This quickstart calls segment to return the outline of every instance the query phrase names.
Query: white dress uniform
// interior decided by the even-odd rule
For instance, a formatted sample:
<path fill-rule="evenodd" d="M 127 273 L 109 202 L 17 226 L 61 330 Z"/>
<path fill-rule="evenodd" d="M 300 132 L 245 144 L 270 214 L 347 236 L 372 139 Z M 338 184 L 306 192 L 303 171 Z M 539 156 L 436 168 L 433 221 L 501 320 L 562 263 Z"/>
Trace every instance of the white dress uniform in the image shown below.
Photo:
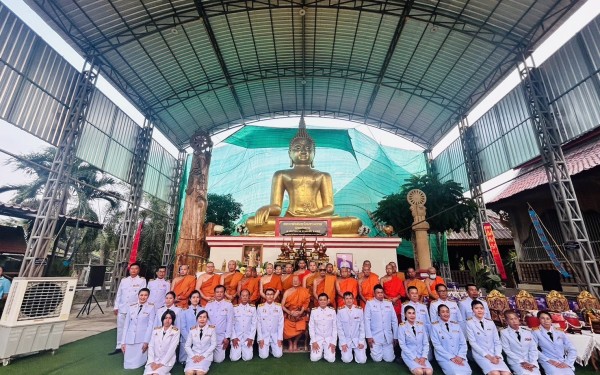
<path fill-rule="evenodd" d="M 230 300 L 224 298 L 220 301 L 214 300 L 206 304 L 205 309 L 208 313 L 210 323 L 216 327 L 217 339 L 217 346 L 213 358 L 213 362 L 220 363 L 225 360 L 226 352 L 222 343 L 224 339 L 231 339 L 231 334 L 234 314 L 233 310 L 233 306 Z"/>
<path fill-rule="evenodd" d="M 444 322 L 440 320 L 432 323 L 430 329 L 430 338 L 434 349 L 435 359 L 446 375 L 470 375 L 472 371 L 467 360 L 467 344 L 461 327 L 457 322 L 453 321 Z M 457 356 L 464 359 L 463 366 L 459 366 L 450 360 Z"/>
<path fill-rule="evenodd" d="M 343 306 L 338 309 L 337 316 L 337 325 L 339 345 L 341 354 L 341 358 L 344 363 L 350 363 L 353 359 L 353 351 L 354 353 L 354 360 L 358 363 L 363 365 L 366 361 L 366 344 L 365 335 L 364 314 L 361 307 L 355 305 L 350 308 Z M 341 349 L 343 345 L 347 345 L 348 350 L 345 352 Z M 363 349 L 358 348 L 359 344 L 363 344 Z"/>
<path fill-rule="evenodd" d="M 438 306 L 443 304 L 449 308 L 450 312 L 450 321 L 458 322 L 459 323 L 463 322 L 463 316 L 461 312 L 457 303 L 453 301 L 449 300 L 442 301 L 441 298 L 430 303 L 429 312 L 430 322 L 432 323 L 436 322 L 440 320 L 438 314 Z"/>
<path fill-rule="evenodd" d="M 485 357 L 487 355 L 497 356 L 502 358 L 502 346 L 500 340 L 496 327 L 492 320 L 485 318 L 481 320 L 473 317 L 468 319 L 466 322 L 467 338 L 472 350 L 472 354 L 474 359 L 485 375 L 493 370 L 511 372 L 501 358 L 499 364 L 494 364 Z"/>
<path fill-rule="evenodd" d="M 407 301 L 402 304 L 401 309 L 401 322 L 404 322 L 406 318 L 404 313 L 404 309 L 408 306 L 412 306 L 415 310 L 416 314 L 416 321 L 423 323 L 427 328 L 430 324 L 429 313 L 426 305 L 420 302 Z"/>
<path fill-rule="evenodd" d="M 537 345 L 530 330 L 528 328 L 520 327 L 516 330 L 512 329 L 510 326 L 500 331 L 501 343 L 504 351 L 507 357 L 507 361 L 509 366 L 515 375 L 539 375 L 540 373 L 538 365 L 538 354 Z M 522 361 L 537 366 L 530 372 L 521 366 Z"/>
<path fill-rule="evenodd" d="M 168 308 L 164 306 L 156 310 L 154 327 L 158 327 L 163 325 L 162 321 L 161 320 L 162 316 L 167 309 L 168 309 L 174 312 L 176 317 L 175 322 L 174 320 L 173 324 L 175 327 L 180 328 L 182 327 L 182 309 L 174 305 L 172 305 L 172 306 Z"/>
<path fill-rule="evenodd" d="M 213 356 L 215 349 L 218 345 L 217 340 L 217 334 L 214 326 L 206 324 L 203 328 L 196 326 L 192 327 L 188 335 L 184 346 L 188 359 L 185 366 L 184 372 L 197 370 L 207 373 L 213 360 Z M 204 357 L 200 362 L 196 363 L 192 358 L 196 355 Z"/>
<path fill-rule="evenodd" d="M 328 306 L 324 308 L 316 307 L 312 309 L 309 321 L 309 330 L 311 350 L 310 357 L 311 361 L 316 362 L 323 358 L 327 361 L 331 363 L 335 361 L 335 349 L 337 342 L 337 317 L 335 309 Z M 312 344 L 316 342 L 320 348 L 316 351 L 312 349 Z M 334 349 L 332 353 L 328 345 L 333 345 Z"/>
<path fill-rule="evenodd" d="M 274 357 L 278 358 L 282 356 L 283 352 L 282 347 L 278 347 L 278 340 L 283 342 L 283 334 L 284 320 L 283 311 L 281 305 L 274 302 L 270 304 L 264 303 L 259 305 L 257 309 L 257 341 L 265 340 L 262 350 L 259 345 L 259 357 L 264 359 L 268 357 L 270 348 Z"/>
<path fill-rule="evenodd" d="M 186 362 L 187 358 L 187 353 L 185 349 L 185 344 L 187 340 L 188 334 L 191 328 L 197 325 L 197 321 L 196 314 L 204 309 L 199 304 L 195 306 L 191 305 L 186 309 L 182 309 L 180 315 L 178 319 L 180 318 L 180 322 L 178 326 L 181 331 L 181 343 L 179 351 L 179 361 L 182 363 Z"/>
<path fill-rule="evenodd" d="M 413 325 L 408 322 L 400 323 L 397 335 L 403 361 L 407 365 L 411 372 L 415 369 L 420 368 L 433 368 L 427 359 L 429 354 L 429 342 L 427 328 L 424 323 L 417 321 Z M 425 358 L 426 360 L 424 366 L 423 366 L 416 362 L 416 358 Z"/>
<path fill-rule="evenodd" d="M 147 288 L 150 290 L 150 293 L 148 301 L 154 303 L 156 309 L 162 308 L 165 304 L 165 298 L 166 294 L 170 289 L 170 283 L 164 279 L 154 279 L 150 281 L 149 280 Z"/>
<path fill-rule="evenodd" d="M 231 344 L 230 355 L 230 359 L 235 362 L 241 358 L 245 361 L 250 361 L 253 357 L 253 346 L 248 347 L 247 342 L 248 339 L 255 340 L 257 325 L 257 313 L 254 305 L 248 303 L 244 304 L 233 305 L 233 322 L 231 334 L 231 342 L 235 339 L 239 339 L 239 343 L 237 348 L 234 348 Z"/>
<path fill-rule="evenodd" d="M 577 357 L 577 352 L 573 345 L 562 331 L 553 329 L 553 326 L 549 332 L 541 326 L 537 329 L 532 331 L 534 337 L 540 350 L 539 353 L 539 363 L 547 375 L 573 375 L 575 372 L 574 362 Z M 554 360 L 564 362 L 570 366 L 569 368 L 558 368 L 550 364 L 548 360 Z M 547 334 L 552 333 L 552 338 Z"/>
<path fill-rule="evenodd" d="M 139 303 L 131 304 L 127 310 L 122 341 L 121 344 L 125 344 L 126 348 L 124 355 L 124 369 L 136 369 L 142 366 L 146 363 L 148 354 L 147 351 L 142 353 L 142 347 L 144 343 L 149 343 L 151 338 L 155 316 L 155 309 L 153 304 L 146 302 L 144 305 Z"/>
<path fill-rule="evenodd" d="M 114 309 L 119 311 L 117 317 L 117 336 L 116 349 L 120 349 L 120 347 L 124 330 L 123 329 L 127 312 L 130 305 L 138 302 L 138 291 L 146 286 L 146 282 L 145 278 L 138 276 L 134 278 L 129 276 L 121 280 L 117 292 L 114 303 Z"/>
<path fill-rule="evenodd" d="M 176 361 L 176 349 L 180 339 L 180 332 L 178 328 L 174 326 L 169 327 L 166 331 L 161 325 L 153 330 L 148 349 L 148 358 L 144 373 L 145 374 L 149 374 L 170 375 L 170 372 Z M 163 366 L 155 370 L 152 370 L 151 365 L 153 363 L 161 364 Z"/>
<path fill-rule="evenodd" d="M 397 317 L 392 304 L 389 300 L 380 301 L 375 298 L 367 302 L 364 313 L 365 325 L 365 335 L 366 339 L 372 338 L 374 342 L 373 346 L 370 350 L 371 359 L 376 362 L 380 362 L 382 359 L 387 362 L 391 362 L 395 360 L 393 340 L 397 338 L 398 322 Z"/>
<path fill-rule="evenodd" d="M 465 297 L 458 303 L 463 320 L 465 321 L 470 318 L 473 317 L 473 313 L 471 304 L 473 301 L 473 299 L 469 297 Z M 491 314 L 487 302 L 482 298 L 477 298 L 477 300 L 481 302 L 484 307 L 485 313 L 484 317 L 490 319 L 491 319 Z"/>

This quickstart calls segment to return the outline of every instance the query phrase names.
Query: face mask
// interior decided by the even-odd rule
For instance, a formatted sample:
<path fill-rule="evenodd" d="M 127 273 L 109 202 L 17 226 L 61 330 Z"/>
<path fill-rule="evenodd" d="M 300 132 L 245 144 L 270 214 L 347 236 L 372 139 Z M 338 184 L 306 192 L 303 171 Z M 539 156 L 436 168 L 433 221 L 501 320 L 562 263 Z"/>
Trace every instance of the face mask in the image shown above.
<path fill-rule="evenodd" d="M 422 278 L 427 278 L 429 275 L 426 273 L 421 273 L 420 276 Z"/>
<path fill-rule="evenodd" d="M 436 274 L 430 274 L 429 277 L 430 279 L 435 280 L 436 278 Z"/>

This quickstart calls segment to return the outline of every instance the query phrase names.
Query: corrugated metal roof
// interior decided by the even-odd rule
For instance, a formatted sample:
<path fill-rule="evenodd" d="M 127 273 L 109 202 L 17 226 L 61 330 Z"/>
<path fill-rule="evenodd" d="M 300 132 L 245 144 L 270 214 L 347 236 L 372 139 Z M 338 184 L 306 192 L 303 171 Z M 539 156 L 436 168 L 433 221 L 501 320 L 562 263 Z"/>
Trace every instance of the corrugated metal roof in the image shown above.
<path fill-rule="evenodd" d="M 24 219 L 34 219 L 37 212 L 37 210 L 32 208 L 24 207 L 17 205 L 13 205 L 6 203 L 0 203 L 0 215 L 3 215 L 12 217 L 16 217 Z M 61 214 L 59 217 L 59 227 L 65 220 L 67 221 L 66 226 L 75 226 L 79 222 L 79 227 L 103 228 L 103 224 L 97 222 Z"/>
<path fill-rule="evenodd" d="M 498 214 L 491 210 L 487 210 L 487 214 L 489 222 L 492 226 L 495 238 L 499 241 L 502 240 L 512 240 L 512 235 L 510 229 L 503 225 Z M 478 242 L 476 223 L 472 222 L 470 226 L 470 233 L 465 231 L 455 232 L 448 232 L 447 237 L 448 241 L 456 242 L 472 240 Z"/>
<path fill-rule="evenodd" d="M 521 50 L 534 46 L 583 1 L 559 0 L 532 1 L 510 0 L 327 1 L 264 1 L 102 0 L 25 0 L 83 55 L 95 55 L 100 59 L 102 72 L 145 113 L 153 119 L 160 130 L 178 146 L 187 145 L 192 134 L 200 128 L 215 132 L 243 122 L 304 112 L 308 115 L 343 118 L 372 125 L 403 136 L 423 146 L 431 146 L 453 125 L 458 114 L 471 106 L 515 64 Z"/>

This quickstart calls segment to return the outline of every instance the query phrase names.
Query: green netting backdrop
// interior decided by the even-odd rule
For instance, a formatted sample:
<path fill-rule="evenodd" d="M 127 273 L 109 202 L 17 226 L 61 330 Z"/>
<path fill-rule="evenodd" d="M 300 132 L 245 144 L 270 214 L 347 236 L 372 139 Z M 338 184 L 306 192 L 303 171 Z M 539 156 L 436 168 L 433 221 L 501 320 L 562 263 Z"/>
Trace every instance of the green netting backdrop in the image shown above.
<path fill-rule="evenodd" d="M 415 174 L 419 175 L 427 172 L 423 152 L 384 146 L 357 130 L 353 129 L 336 130 L 308 129 L 317 146 L 314 164 L 316 169 L 330 173 L 333 180 L 335 211 L 337 215 L 358 217 L 368 226 L 372 228 L 371 235 L 376 235 L 367 212 L 375 210 L 379 201 L 386 195 L 397 192 L 406 179 Z M 275 171 L 289 168 L 288 145 L 298 129 L 288 129 L 253 126 L 246 126 L 213 149 L 209 175 L 209 192 L 217 194 L 230 194 L 243 205 L 244 214 L 238 223 L 244 223 L 246 218 L 253 215 L 256 209 L 269 203 L 272 177 Z M 398 248 L 399 254 L 412 257 L 412 247 L 409 243 Z M 287 194 L 284 200 L 284 208 L 287 208 Z"/>

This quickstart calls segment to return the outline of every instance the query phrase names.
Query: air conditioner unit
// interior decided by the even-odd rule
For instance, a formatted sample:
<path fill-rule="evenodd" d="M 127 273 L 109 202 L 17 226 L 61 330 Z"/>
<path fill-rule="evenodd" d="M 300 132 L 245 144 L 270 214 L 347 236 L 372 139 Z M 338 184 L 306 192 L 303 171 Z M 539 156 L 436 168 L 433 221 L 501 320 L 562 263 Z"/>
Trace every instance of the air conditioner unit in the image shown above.
<path fill-rule="evenodd" d="M 13 281 L 0 322 L 0 358 L 5 366 L 9 364 L 11 358 L 18 355 L 33 353 L 46 350 L 54 350 L 58 349 L 66 323 L 68 319 L 77 283 L 77 278 L 22 278 L 16 277 Z"/>

